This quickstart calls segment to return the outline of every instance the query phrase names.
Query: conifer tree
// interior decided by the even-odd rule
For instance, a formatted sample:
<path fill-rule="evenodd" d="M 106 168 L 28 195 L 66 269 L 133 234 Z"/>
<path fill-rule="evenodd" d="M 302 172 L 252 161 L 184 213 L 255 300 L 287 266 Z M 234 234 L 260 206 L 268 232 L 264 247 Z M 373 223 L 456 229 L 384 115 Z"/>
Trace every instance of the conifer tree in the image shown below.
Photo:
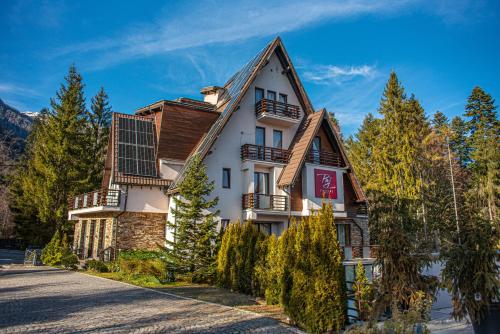
<path fill-rule="evenodd" d="M 431 124 L 432 122 L 433 127 L 437 132 L 442 133 L 443 130 L 448 128 L 449 124 L 449 119 L 442 112 L 438 111 L 434 114 Z"/>
<path fill-rule="evenodd" d="M 371 311 L 373 294 L 373 290 L 371 285 L 368 280 L 364 267 L 361 261 L 358 261 L 356 268 L 355 277 L 355 281 L 353 285 L 354 294 L 356 303 L 356 307 L 358 312 L 358 318 L 364 321 L 368 319 Z"/>
<path fill-rule="evenodd" d="M 343 326 L 346 320 L 346 292 L 344 267 L 342 261 L 342 252 L 337 237 L 333 214 L 332 204 L 324 204 L 318 212 L 304 219 L 299 223 L 288 228 L 283 235 L 284 251 L 282 287 L 282 296 L 281 301 L 287 314 L 308 331 L 315 332 L 339 331 Z"/>
<path fill-rule="evenodd" d="M 485 218 L 492 222 L 498 223 L 497 218 L 497 210 L 500 187 L 500 123 L 497 117 L 495 102 L 493 98 L 479 87 L 475 87 L 468 99 L 468 102 L 465 108 L 465 116 L 469 118 L 467 122 L 468 130 L 470 131 L 469 144 L 471 151 L 471 161 L 470 167 L 475 188 L 471 194 L 473 201 L 477 203 L 479 209 L 483 209 Z"/>
<path fill-rule="evenodd" d="M 92 168 L 89 170 L 90 174 L 90 182 L 95 188 L 99 187 L 102 180 L 107 149 L 111 123 L 112 109 L 108 101 L 108 96 L 102 86 L 98 93 L 91 101 L 91 111 L 88 116 L 89 120 L 89 137 L 92 153 L 88 156 L 91 158 L 90 163 Z"/>
<path fill-rule="evenodd" d="M 69 72 L 54 99 L 51 99 L 51 109 L 46 111 L 39 117 L 35 132 L 29 146 L 28 159 L 25 166 L 27 173 L 20 176 L 23 198 L 35 207 L 37 219 L 44 223 L 48 230 L 54 231 L 67 224 L 67 202 L 69 196 L 90 190 L 88 171 L 87 157 L 91 151 L 86 138 L 87 121 L 82 78 L 74 66 L 70 66 Z"/>
<path fill-rule="evenodd" d="M 469 145 L 467 141 L 467 125 L 461 117 L 457 116 L 452 119 L 450 126 L 450 137 L 449 139 L 450 147 L 454 154 L 456 156 L 461 167 L 465 168 L 470 162 L 470 149 Z"/>
<path fill-rule="evenodd" d="M 173 211 L 173 218 L 166 224 L 173 235 L 173 240 L 167 240 L 169 253 L 176 271 L 182 274 L 190 274 L 203 272 L 215 263 L 215 253 L 217 234 L 214 218 L 217 213 L 209 211 L 217 205 L 218 198 L 211 199 L 207 199 L 214 188 L 214 182 L 208 180 L 206 173 L 206 167 L 199 156 L 196 156 L 186 173 L 185 177 L 179 186 L 179 196 L 171 197 L 175 205 Z"/>
<path fill-rule="evenodd" d="M 368 192 L 377 189 L 377 183 L 372 174 L 374 166 L 374 154 L 378 138 L 379 140 L 381 121 L 369 113 L 365 118 L 355 137 L 350 137 L 347 141 L 347 150 L 349 157 L 349 159 L 364 190 Z"/>

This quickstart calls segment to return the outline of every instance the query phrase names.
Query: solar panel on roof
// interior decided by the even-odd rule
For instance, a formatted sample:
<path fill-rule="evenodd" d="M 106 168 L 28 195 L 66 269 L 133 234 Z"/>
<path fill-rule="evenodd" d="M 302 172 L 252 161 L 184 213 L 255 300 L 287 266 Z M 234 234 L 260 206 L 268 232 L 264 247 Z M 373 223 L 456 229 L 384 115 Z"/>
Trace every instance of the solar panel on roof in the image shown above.
<path fill-rule="evenodd" d="M 135 119 L 122 117 L 118 117 L 118 171 L 124 174 L 157 177 L 156 168 L 153 125 L 153 121 Z"/>

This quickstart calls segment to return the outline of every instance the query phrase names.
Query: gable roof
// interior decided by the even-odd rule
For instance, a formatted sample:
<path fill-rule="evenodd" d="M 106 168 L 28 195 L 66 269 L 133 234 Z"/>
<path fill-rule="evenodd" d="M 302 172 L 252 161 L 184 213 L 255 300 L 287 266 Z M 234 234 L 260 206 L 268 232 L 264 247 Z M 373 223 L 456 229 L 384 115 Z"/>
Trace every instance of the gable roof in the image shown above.
<path fill-rule="evenodd" d="M 289 186 L 294 184 L 298 176 L 302 166 L 305 160 L 313 139 L 316 134 L 317 133 L 325 114 L 325 109 L 322 109 L 316 113 L 310 114 L 305 118 L 304 118 L 296 134 L 291 146 L 290 151 L 291 153 L 289 162 L 283 169 L 278 179 L 278 186 L 281 187 Z"/>
<path fill-rule="evenodd" d="M 283 169 L 278 179 L 278 186 L 281 188 L 294 185 L 301 171 L 314 138 L 317 134 L 323 122 L 328 126 L 339 148 L 340 153 L 348 168 L 347 173 L 349 179 L 352 185 L 358 201 L 363 202 L 367 200 L 356 177 L 352 169 L 339 134 L 337 129 L 327 115 L 327 111 L 324 108 L 319 111 L 309 115 L 302 122 L 291 145 L 291 154 L 289 162 Z"/>
<path fill-rule="evenodd" d="M 175 191 L 175 189 L 182 180 L 195 155 L 199 155 L 204 158 L 230 118 L 232 114 L 247 91 L 253 81 L 259 72 L 267 63 L 269 59 L 275 52 L 280 60 L 305 113 L 310 114 L 314 112 L 312 105 L 303 87 L 292 63 L 280 38 L 277 37 L 270 43 L 242 68 L 232 76 L 224 86 L 224 91 L 219 98 L 217 104 L 217 109 L 221 112 L 220 116 L 203 139 L 199 143 L 191 153 L 185 164 L 174 181 L 171 186 L 171 191 Z"/>

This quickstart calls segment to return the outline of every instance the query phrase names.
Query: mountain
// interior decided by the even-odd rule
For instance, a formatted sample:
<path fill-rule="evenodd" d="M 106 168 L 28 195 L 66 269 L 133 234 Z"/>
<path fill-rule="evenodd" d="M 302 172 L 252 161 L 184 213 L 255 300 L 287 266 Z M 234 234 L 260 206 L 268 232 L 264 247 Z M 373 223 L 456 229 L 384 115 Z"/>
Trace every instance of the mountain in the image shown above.
<path fill-rule="evenodd" d="M 12 158 L 21 153 L 24 147 L 25 141 L 30 131 L 33 124 L 34 118 L 26 114 L 21 112 L 15 108 L 10 106 L 0 99 L 0 144 L 8 145 L 10 149 L 10 155 L 14 155 Z"/>

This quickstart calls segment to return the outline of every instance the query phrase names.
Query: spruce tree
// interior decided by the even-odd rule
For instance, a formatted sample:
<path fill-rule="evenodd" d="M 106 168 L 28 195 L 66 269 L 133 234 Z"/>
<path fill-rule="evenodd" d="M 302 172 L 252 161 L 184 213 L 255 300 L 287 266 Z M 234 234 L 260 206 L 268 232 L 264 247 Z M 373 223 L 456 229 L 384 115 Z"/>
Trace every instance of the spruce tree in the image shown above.
<path fill-rule="evenodd" d="M 477 204 L 479 209 L 484 212 L 484 217 L 492 223 L 498 224 L 497 217 L 497 210 L 500 187 L 500 123 L 497 117 L 495 102 L 493 98 L 479 87 L 475 87 L 468 99 L 468 102 L 465 108 L 465 116 L 468 117 L 467 126 L 470 133 L 469 139 L 469 144 L 471 151 L 471 162 L 470 167 L 475 188 L 470 195 Z"/>
<path fill-rule="evenodd" d="M 355 137 L 350 137 L 347 141 L 347 145 L 346 145 L 349 158 L 357 177 L 361 184 L 364 190 L 368 192 L 378 188 L 377 181 L 373 178 L 374 158 L 374 154 L 376 145 L 379 138 L 381 121 L 369 113 L 365 118 Z"/>
<path fill-rule="evenodd" d="M 470 149 L 469 144 L 467 140 L 467 134 L 468 132 L 466 123 L 461 117 L 457 116 L 452 119 L 450 126 L 450 137 L 449 139 L 450 147 L 454 154 L 456 156 L 461 167 L 465 168 L 470 162 Z"/>
<path fill-rule="evenodd" d="M 92 153 L 88 155 L 91 159 L 90 164 L 92 168 L 89 170 L 90 174 L 90 183 L 96 188 L 100 186 L 102 180 L 110 130 L 111 123 L 112 109 L 108 101 L 108 96 L 103 88 L 101 87 L 97 95 L 91 99 L 91 111 L 88 116 L 89 120 L 89 136 Z"/>
<path fill-rule="evenodd" d="M 77 71 L 75 67 L 71 66 L 65 80 L 56 94 L 56 98 L 51 100 L 51 108 L 48 112 L 39 130 L 39 136 L 33 144 L 33 153 L 30 165 L 34 172 L 34 179 L 31 180 L 36 188 L 36 192 L 34 197 L 40 219 L 44 222 L 54 224 L 58 227 L 62 226 L 67 220 L 67 202 L 69 196 L 90 190 L 88 176 L 88 166 L 81 157 L 87 157 L 90 151 L 86 134 L 86 110 L 83 90 L 84 86 L 81 75 Z"/>
<path fill-rule="evenodd" d="M 394 72 L 392 72 L 384 91 L 379 110 L 383 117 L 380 123 L 380 135 L 373 148 L 372 185 L 368 194 L 370 201 L 370 213 L 372 238 L 379 246 L 377 261 L 380 267 L 381 277 L 378 287 L 380 292 L 375 311 L 379 312 L 389 306 L 396 307 L 407 307 L 410 298 L 418 290 L 425 290 L 426 278 L 421 275 L 421 270 L 431 259 L 427 256 L 426 229 L 428 223 L 426 219 L 426 207 L 423 194 L 426 184 L 424 177 L 425 155 L 423 143 L 430 133 L 430 126 L 418 101 L 413 95 L 407 98 L 403 88 Z"/>
<path fill-rule="evenodd" d="M 434 114 L 432 121 L 431 122 L 433 126 L 433 127 L 436 131 L 441 133 L 444 129 L 447 129 L 449 124 L 449 120 L 442 112 L 438 111 Z"/>
<path fill-rule="evenodd" d="M 179 186 L 178 196 L 172 196 L 174 202 L 173 219 L 166 223 L 172 234 L 173 240 L 167 240 L 168 250 L 172 263 L 177 273 L 184 274 L 202 273 L 208 271 L 210 266 L 214 266 L 217 234 L 214 218 L 217 213 L 209 211 L 217 205 L 218 198 L 210 199 L 206 199 L 210 195 L 214 188 L 214 182 L 208 180 L 206 173 L 206 167 L 199 156 L 196 156 L 186 173 L 185 177 Z"/>

